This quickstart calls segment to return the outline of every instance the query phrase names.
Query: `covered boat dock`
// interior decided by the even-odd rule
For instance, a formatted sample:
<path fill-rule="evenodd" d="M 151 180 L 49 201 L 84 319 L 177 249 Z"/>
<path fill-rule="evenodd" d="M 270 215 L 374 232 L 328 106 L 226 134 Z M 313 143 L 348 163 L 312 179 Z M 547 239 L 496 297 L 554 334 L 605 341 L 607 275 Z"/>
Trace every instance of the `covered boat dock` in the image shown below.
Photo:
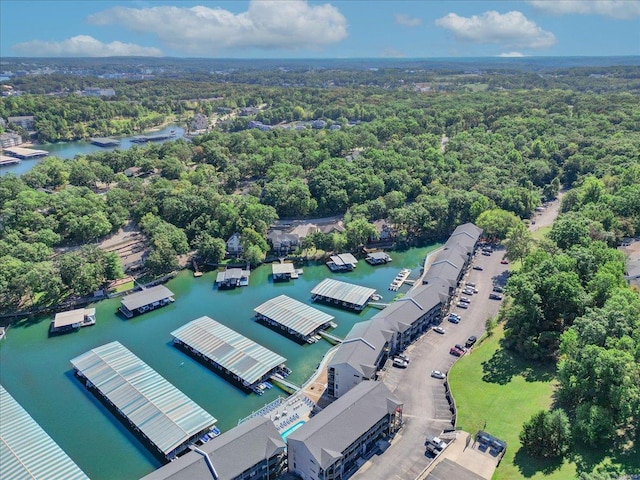
<path fill-rule="evenodd" d="M 3 150 L 10 155 L 19 159 L 29 159 L 43 157 L 48 156 L 49 152 L 45 150 L 40 150 L 22 147 L 8 147 Z"/>
<path fill-rule="evenodd" d="M 158 285 L 153 287 L 145 288 L 141 291 L 125 296 L 121 301 L 120 311 L 125 317 L 130 318 L 137 314 L 141 314 L 169 304 L 174 301 L 173 292 L 163 285 Z"/>
<path fill-rule="evenodd" d="M 386 252 L 381 251 L 369 253 L 365 259 L 368 264 L 375 265 L 386 264 L 392 260 L 390 256 Z"/>
<path fill-rule="evenodd" d="M 46 479 L 64 479 L 85 480 L 89 478 L 59 446 L 0 384 L 0 410 L 1 414 L 0 431 L 0 456 L 1 476 L 5 479 L 23 479 L 27 480 Z"/>
<path fill-rule="evenodd" d="M 272 375 L 288 371 L 284 366 L 285 358 L 258 344 L 207 316 L 203 316 L 184 325 L 170 333 L 174 338 L 174 343 L 183 348 L 222 376 L 237 383 L 246 390 L 252 390 L 259 394 L 263 393 L 265 387 L 261 384 Z"/>
<path fill-rule="evenodd" d="M 69 311 L 57 313 L 52 322 L 50 328 L 50 333 L 54 334 L 77 330 L 81 327 L 93 325 L 96 323 L 96 308 L 81 308 Z"/>
<path fill-rule="evenodd" d="M 298 278 L 298 274 L 295 268 L 293 263 L 272 263 L 272 276 L 274 282 L 282 281 L 286 281 Z"/>
<path fill-rule="evenodd" d="M 97 146 L 104 147 L 118 146 L 120 143 L 120 141 L 112 138 L 102 137 L 94 137 L 90 139 L 91 143 Z"/>
<path fill-rule="evenodd" d="M 358 261 L 353 254 L 349 253 L 344 253 L 340 254 L 331 256 L 329 261 L 326 263 L 331 271 L 350 271 L 356 268 Z"/>
<path fill-rule="evenodd" d="M 217 420 L 140 359 L 118 342 L 114 342 L 95 348 L 71 360 L 77 376 L 85 382 L 86 386 L 101 397 L 118 413 L 129 422 L 134 431 L 139 434 L 156 449 L 158 454 L 167 460 L 171 460 L 209 432 L 214 426 Z"/>
<path fill-rule="evenodd" d="M 333 305 L 355 310 L 360 311 L 364 309 L 375 293 L 375 289 L 365 287 L 344 282 L 332 279 L 325 279 L 313 288 L 311 292 L 313 301 L 322 301 Z"/>
<path fill-rule="evenodd" d="M 317 341 L 316 335 L 321 330 L 334 326 L 333 321 L 334 317 L 289 297 L 285 295 L 280 295 L 262 304 L 254 309 L 257 319 L 278 331 L 294 337 L 308 343 L 313 343 Z"/>
<path fill-rule="evenodd" d="M 233 288 L 241 286 L 247 286 L 249 282 L 250 270 L 249 268 L 245 269 L 239 268 L 229 268 L 224 271 L 218 273 L 215 282 L 219 289 L 229 288 Z"/>

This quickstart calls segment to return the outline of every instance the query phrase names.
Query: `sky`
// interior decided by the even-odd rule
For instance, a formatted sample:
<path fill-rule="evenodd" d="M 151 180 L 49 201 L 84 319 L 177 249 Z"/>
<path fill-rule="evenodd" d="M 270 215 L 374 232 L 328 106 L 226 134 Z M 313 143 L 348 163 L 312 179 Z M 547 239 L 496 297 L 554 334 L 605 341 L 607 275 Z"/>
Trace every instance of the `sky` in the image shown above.
<path fill-rule="evenodd" d="M 236 58 L 390 58 L 565 56 L 607 56 L 640 55 L 640 0 L 407 0 L 236 0 L 230 1 L 148 0 L 0 0 L 0 57 L 95 57 L 128 56 Z"/>

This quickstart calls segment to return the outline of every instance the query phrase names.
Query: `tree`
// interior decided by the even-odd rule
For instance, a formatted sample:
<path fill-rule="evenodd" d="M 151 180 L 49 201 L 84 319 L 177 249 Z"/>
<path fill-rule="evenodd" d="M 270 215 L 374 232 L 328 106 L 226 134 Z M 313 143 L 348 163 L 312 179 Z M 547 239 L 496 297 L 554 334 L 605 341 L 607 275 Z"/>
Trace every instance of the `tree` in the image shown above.
<path fill-rule="evenodd" d="M 493 239 L 502 240 L 506 238 L 510 229 L 522 222 L 516 215 L 511 212 L 497 208 L 490 210 L 486 210 L 479 215 L 476 220 L 476 225 L 483 229 L 486 236 Z"/>
<path fill-rule="evenodd" d="M 567 414 L 561 409 L 557 409 L 550 412 L 542 410 L 534 414 L 524 425 L 519 437 L 524 449 L 534 456 L 545 458 L 563 457 L 567 452 L 569 448 L 571 440 L 571 429 L 569 420 Z"/>
<path fill-rule="evenodd" d="M 377 239 L 378 233 L 374 225 L 370 224 L 367 220 L 360 218 L 352 221 L 347 224 L 344 232 L 346 243 L 346 247 L 353 250 L 367 243 L 368 239 Z"/>
<path fill-rule="evenodd" d="M 196 249 L 199 256 L 204 262 L 218 263 L 223 260 L 226 252 L 226 244 L 224 240 L 214 237 L 206 232 L 201 232 L 194 241 L 193 244 Z"/>
<path fill-rule="evenodd" d="M 506 248 L 506 257 L 510 260 L 518 260 L 522 261 L 529 253 L 531 249 L 532 240 L 531 233 L 523 222 L 519 222 L 508 230 L 505 242 Z"/>

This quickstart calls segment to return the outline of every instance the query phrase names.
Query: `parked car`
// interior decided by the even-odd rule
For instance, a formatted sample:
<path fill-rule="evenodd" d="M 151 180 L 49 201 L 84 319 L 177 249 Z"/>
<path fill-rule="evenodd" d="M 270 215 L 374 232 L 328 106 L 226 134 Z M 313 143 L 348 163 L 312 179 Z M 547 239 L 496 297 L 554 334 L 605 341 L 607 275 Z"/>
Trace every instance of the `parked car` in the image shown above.
<path fill-rule="evenodd" d="M 449 353 L 452 355 L 460 357 L 461 356 L 465 353 L 463 352 L 458 349 L 454 347 L 452 347 Z"/>
<path fill-rule="evenodd" d="M 465 347 L 470 348 L 476 343 L 477 339 L 477 337 L 475 336 L 470 336 L 467 340 L 465 344 Z"/>
<path fill-rule="evenodd" d="M 471 300 L 469 298 L 465 297 L 460 297 L 459 301 L 463 303 L 471 303 Z"/>
<path fill-rule="evenodd" d="M 470 304 L 460 302 L 458 304 L 457 302 L 457 307 L 464 309 L 468 309 L 469 305 Z"/>
<path fill-rule="evenodd" d="M 472 268 L 475 270 L 482 271 L 483 269 L 483 267 L 478 265 L 474 265 Z"/>
<path fill-rule="evenodd" d="M 434 328 L 433 326 L 433 331 L 434 331 L 439 334 L 445 334 L 445 330 L 441 327 L 439 326 L 435 326 Z"/>
<path fill-rule="evenodd" d="M 405 355 L 401 354 L 398 354 L 393 357 L 399 359 L 407 363 L 407 365 L 410 361 L 409 357 Z"/>
<path fill-rule="evenodd" d="M 446 377 L 446 375 L 442 372 L 437 370 L 433 370 L 431 373 L 431 377 L 439 379 L 445 379 Z"/>
<path fill-rule="evenodd" d="M 449 322 L 456 324 L 460 323 L 460 318 L 458 317 L 449 316 L 448 319 Z"/>
<path fill-rule="evenodd" d="M 503 259 L 499 262 L 502 264 L 507 264 L 509 263 L 508 260 L 504 259 Z"/>
<path fill-rule="evenodd" d="M 449 316 L 456 317 L 459 319 L 461 319 L 460 315 L 456 313 L 453 313 L 453 312 L 449 314 Z"/>
<path fill-rule="evenodd" d="M 455 347 L 456 348 L 461 351 L 464 352 L 468 351 L 466 350 L 468 349 L 464 346 L 460 344 L 456 344 Z"/>
<path fill-rule="evenodd" d="M 489 299 L 496 300 L 502 300 L 502 295 L 497 293 L 492 293 L 489 295 Z"/>
<path fill-rule="evenodd" d="M 438 450 L 442 450 L 446 447 L 446 443 L 443 441 L 438 437 L 427 437 L 427 439 L 425 443 L 426 447 L 430 445 L 434 447 Z"/>
<path fill-rule="evenodd" d="M 473 282 L 466 282 L 466 287 L 470 287 L 475 288 L 477 285 Z"/>
<path fill-rule="evenodd" d="M 470 289 L 466 289 L 466 287 L 462 292 L 463 294 L 468 295 L 473 295 L 475 293 L 474 290 Z"/>
<path fill-rule="evenodd" d="M 394 367 L 401 368 L 406 368 L 408 364 L 409 363 L 399 358 L 394 358 L 392 363 Z"/>
<path fill-rule="evenodd" d="M 490 252 L 486 251 L 483 250 L 482 253 L 482 255 L 486 256 L 490 256 L 491 254 Z"/>
<path fill-rule="evenodd" d="M 505 290 L 502 287 L 498 286 L 494 286 L 493 289 L 494 292 L 502 293 Z"/>

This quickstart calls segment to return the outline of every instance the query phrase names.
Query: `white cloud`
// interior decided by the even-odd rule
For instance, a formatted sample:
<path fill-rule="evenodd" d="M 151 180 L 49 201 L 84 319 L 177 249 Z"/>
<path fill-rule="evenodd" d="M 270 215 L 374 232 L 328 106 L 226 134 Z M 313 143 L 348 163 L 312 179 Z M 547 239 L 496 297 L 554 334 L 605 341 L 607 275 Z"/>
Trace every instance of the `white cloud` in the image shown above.
<path fill-rule="evenodd" d="M 515 51 L 510 51 L 512 52 L 504 52 L 499 54 L 498 56 L 504 58 L 517 58 L 526 56 L 523 53 Z"/>
<path fill-rule="evenodd" d="M 505 47 L 518 48 L 548 48 L 557 42 L 553 33 L 545 31 L 518 11 L 513 11 L 502 14 L 496 11 L 488 11 L 480 15 L 474 15 L 470 17 L 462 17 L 454 13 L 450 13 L 435 21 L 436 25 L 451 31 L 457 40 L 481 44 L 499 44 Z"/>
<path fill-rule="evenodd" d="M 422 25 L 422 19 L 415 17 L 413 17 L 407 14 L 394 14 L 394 22 L 395 24 L 407 27 L 416 27 Z"/>
<path fill-rule="evenodd" d="M 529 0 L 529 3 L 537 9 L 544 12 L 557 15 L 572 14 L 592 14 L 605 16 L 618 19 L 631 19 L 640 16 L 640 0 L 557 0 L 553 1 L 545 0 Z"/>
<path fill-rule="evenodd" d="M 137 32 L 155 34 L 163 43 L 176 51 L 187 54 L 208 55 L 223 50 L 247 48 L 297 50 L 302 49 L 318 49 L 322 46 L 338 42 L 347 37 L 347 21 L 338 9 L 329 4 L 311 6 L 304 0 L 252 0 L 246 12 L 235 14 L 224 9 L 201 6 L 188 7 L 165 6 L 142 8 L 115 7 L 92 15 L 88 18 L 89 22 L 97 25 L 118 24 Z"/>
<path fill-rule="evenodd" d="M 79 35 L 58 42 L 52 41 L 48 41 L 34 40 L 13 45 L 12 50 L 18 54 L 32 57 L 37 56 L 50 57 L 48 56 L 75 57 L 98 57 L 121 56 L 162 56 L 162 50 L 152 47 L 145 47 L 135 44 L 116 41 L 109 43 L 104 43 L 88 35 Z"/>

